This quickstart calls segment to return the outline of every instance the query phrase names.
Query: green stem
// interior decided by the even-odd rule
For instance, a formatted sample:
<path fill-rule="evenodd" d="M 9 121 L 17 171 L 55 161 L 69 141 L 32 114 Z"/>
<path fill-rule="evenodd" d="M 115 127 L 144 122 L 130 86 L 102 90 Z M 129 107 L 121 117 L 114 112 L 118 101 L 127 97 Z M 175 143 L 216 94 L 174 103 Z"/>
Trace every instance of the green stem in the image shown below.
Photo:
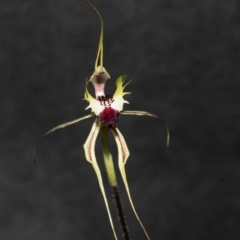
<path fill-rule="evenodd" d="M 108 141 L 108 130 L 103 127 L 101 127 L 102 139 L 103 145 L 103 149 L 104 161 L 109 183 L 112 189 L 114 198 L 116 205 L 120 222 L 124 238 L 126 239 L 124 240 L 130 240 L 129 231 L 127 227 L 122 205 L 118 188 L 116 176 L 114 168 L 114 165 L 111 153 L 110 153 Z"/>
<path fill-rule="evenodd" d="M 108 130 L 103 127 L 101 127 L 102 139 L 103 145 L 103 149 L 104 161 L 106 169 L 109 182 L 111 187 L 113 186 L 117 186 L 117 181 L 115 172 L 114 168 L 114 164 L 112 158 L 112 156 L 109 149 L 108 136 Z"/>

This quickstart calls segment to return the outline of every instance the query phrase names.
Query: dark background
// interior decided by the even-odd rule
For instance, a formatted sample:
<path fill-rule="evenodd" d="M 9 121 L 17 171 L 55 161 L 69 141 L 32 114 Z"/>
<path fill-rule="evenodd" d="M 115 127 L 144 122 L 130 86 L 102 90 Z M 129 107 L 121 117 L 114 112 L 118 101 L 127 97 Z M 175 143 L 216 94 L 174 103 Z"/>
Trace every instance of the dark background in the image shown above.
<path fill-rule="evenodd" d="M 143 110 L 158 114 L 168 125 L 171 132 L 170 148 L 165 147 L 165 129 L 157 119 L 145 117 L 120 116 L 120 129 L 125 137 L 131 153 L 126 169 L 134 204 L 152 240 L 200 240 L 204 239 L 231 240 L 240 239 L 240 168 L 239 164 L 240 120 L 239 108 L 240 98 L 239 82 L 240 72 L 240 17 L 238 0 L 161 0 L 157 1 L 141 0 L 92 1 L 102 14 L 105 23 L 104 64 L 112 78 L 108 83 L 108 92 L 114 91 L 115 79 L 125 73 L 132 82 L 126 89 L 133 93 L 125 97 L 130 103 L 125 109 Z M 99 20 L 93 10 L 81 0 L 0 0 L 0 73 L 1 135 L 0 162 L 0 240 L 38 240 L 113 239 L 105 207 L 92 166 L 85 159 L 82 147 L 89 133 L 93 119 L 87 120 L 51 134 L 40 143 L 37 154 L 37 165 L 33 164 L 32 149 L 39 136 L 56 125 L 85 115 L 90 112 L 84 110 L 88 103 L 82 101 L 86 76 L 90 77 L 93 71 L 98 42 Z M 122 182 L 119 177 L 120 190 L 133 240 L 146 239 L 130 208 Z M 99 137 L 97 148 L 98 161 L 105 176 L 101 150 L 101 141 Z M 113 218 L 117 219 L 109 187 L 105 181 Z M 112 140 L 112 150 L 116 161 L 116 148 Z M 121 240 L 121 233 L 116 221 L 115 226 Z"/>

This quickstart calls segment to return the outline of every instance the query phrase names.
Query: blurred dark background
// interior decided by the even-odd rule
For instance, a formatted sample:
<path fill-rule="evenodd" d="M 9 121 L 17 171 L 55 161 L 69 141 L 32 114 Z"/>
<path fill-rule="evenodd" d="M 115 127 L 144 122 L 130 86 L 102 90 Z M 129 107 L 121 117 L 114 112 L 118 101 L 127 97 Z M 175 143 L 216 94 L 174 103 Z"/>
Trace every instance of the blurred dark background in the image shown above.
<path fill-rule="evenodd" d="M 125 137 L 131 153 L 126 169 L 134 204 L 152 240 L 206 240 L 236 240 L 240 238 L 240 168 L 239 163 L 240 119 L 239 109 L 240 97 L 240 25 L 239 2 L 235 0 L 162 0 L 156 1 L 140 0 L 92 1 L 102 14 L 105 23 L 104 64 L 112 78 L 108 83 L 108 92 L 114 91 L 116 78 L 126 73 L 132 81 L 126 89 L 133 93 L 125 97 L 130 103 L 125 109 L 143 110 L 158 114 L 168 125 L 171 132 L 170 148 L 166 148 L 164 128 L 158 120 L 146 117 L 120 116 L 120 129 Z M 40 143 L 37 154 L 37 165 L 33 165 L 32 150 L 35 142 L 42 134 L 58 124 L 86 115 L 90 111 L 84 111 L 87 104 L 83 99 L 85 79 L 93 73 L 99 35 L 99 20 L 95 12 L 81 0 L 0 0 L 0 108 L 1 112 L 0 189 L 0 240 L 40 240 L 113 239 L 112 233 L 104 204 L 92 166 L 85 160 L 83 146 L 94 119 L 87 120 L 51 134 Z M 137 240 L 146 239 L 131 210 L 122 182 L 119 177 L 120 189 L 132 239 Z M 97 147 L 98 161 L 101 167 L 116 229 L 121 240 L 115 208 L 105 175 L 99 137 Z M 111 143 L 115 161 L 117 156 L 115 144 Z"/>

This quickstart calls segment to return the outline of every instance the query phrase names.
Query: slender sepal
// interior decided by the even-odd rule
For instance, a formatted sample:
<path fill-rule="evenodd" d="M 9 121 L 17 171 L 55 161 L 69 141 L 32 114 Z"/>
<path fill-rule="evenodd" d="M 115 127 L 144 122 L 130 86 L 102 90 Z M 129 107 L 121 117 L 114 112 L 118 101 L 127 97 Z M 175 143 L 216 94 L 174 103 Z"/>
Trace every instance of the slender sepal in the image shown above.
<path fill-rule="evenodd" d="M 125 170 L 125 165 L 128 158 L 130 154 L 124 138 L 123 136 L 117 128 L 111 130 L 112 133 L 116 142 L 118 150 L 118 163 L 121 175 L 124 183 L 129 200 L 130 203 L 134 213 L 146 236 L 148 240 L 150 240 L 150 238 L 137 213 L 134 206 L 131 196 L 129 188 Z"/>
<path fill-rule="evenodd" d="M 84 145 L 83 145 L 85 153 L 86 159 L 87 161 L 91 163 L 94 169 L 97 176 L 98 181 L 100 189 L 102 193 L 106 207 L 109 218 L 110 224 L 112 228 L 114 236 L 116 240 L 118 239 L 115 231 L 111 215 L 107 199 L 105 192 L 104 186 L 103 184 L 101 172 L 98 165 L 95 154 L 95 147 L 96 139 L 98 135 L 101 128 L 101 123 L 96 119 L 93 125 L 89 135 Z"/>
<path fill-rule="evenodd" d="M 104 90 L 106 81 L 108 79 L 110 79 L 110 76 L 105 68 L 104 69 L 103 62 L 103 42 L 104 26 L 102 17 L 100 13 L 97 9 L 92 3 L 87 0 L 84 0 L 86 3 L 92 7 L 99 17 L 100 21 L 100 32 L 98 48 L 93 75 L 91 76 L 90 80 L 93 84 L 94 85 L 96 98 L 102 96 L 106 95 L 105 94 Z"/>
<path fill-rule="evenodd" d="M 102 17 L 100 13 L 97 9 L 92 3 L 87 0 L 84 0 L 86 3 L 92 7 L 99 17 L 100 21 L 100 33 L 98 49 L 97 55 L 95 63 L 95 69 L 99 66 L 103 66 L 103 40 L 104 26 Z"/>

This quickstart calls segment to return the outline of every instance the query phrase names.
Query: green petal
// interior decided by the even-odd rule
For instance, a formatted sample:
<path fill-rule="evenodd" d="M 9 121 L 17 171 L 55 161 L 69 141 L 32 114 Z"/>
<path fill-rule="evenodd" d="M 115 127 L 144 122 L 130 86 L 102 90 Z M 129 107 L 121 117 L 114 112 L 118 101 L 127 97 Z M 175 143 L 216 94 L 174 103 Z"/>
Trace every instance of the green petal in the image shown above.
<path fill-rule="evenodd" d="M 147 232 L 142 223 L 136 211 L 131 197 L 127 179 L 125 169 L 125 165 L 128 158 L 130 154 L 124 138 L 123 136 L 118 129 L 119 128 L 114 128 L 116 129 L 111 130 L 112 133 L 116 142 L 118 150 L 118 163 L 121 175 L 124 183 L 129 200 L 130 203 L 134 213 L 146 236 L 148 240 L 150 240 L 150 239 Z"/>
<path fill-rule="evenodd" d="M 92 114 L 87 115 L 83 117 L 78 118 L 74 120 L 61 124 L 53 128 L 41 136 L 38 140 L 34 147 L 33 154 L 34 161 L 36 164 L 35 160 L 37 147 L 42 138 L 49 134 L 50 133 L 62 128 L 63 128 L 76 123 L 83 120 L 91 117 L 95 115 L 91 113 Z"/>
<path fill-rule="evenodd" d="M 98 166 L 95 154 L 95 147 L 96 139 L 100 130 L 101 126 L 101 123 L 96 119 L 93 125 L 89 135 L 83 147 L 85 152 L 86 160 L 91 163 L 94 169 L 97 176 L 98 181 L 100 189 L 102 193 L 106 207 L 109 218 L 110 224 L 112 228 L 115 239 L 117 240 L 117 236 L 114 227 L 110 211 L 104 188 L 101 174 L 100 170 Z"/>
<path fill-rule="evenodd" d="M 167 134 L 166 140 L 167 144 L 167 148 L 169 146 L 170 138 L 170 133 L 169 129 L 167 125 L 162 119 L 157 116 L 153 114 L 148 112 L 142 111 L 128 110 L 130 111 L 122 111 L 121 114 L 128 115 L 144 116 L 148 116 L 158 118 L 162 123 L 165 127 Z"/>

